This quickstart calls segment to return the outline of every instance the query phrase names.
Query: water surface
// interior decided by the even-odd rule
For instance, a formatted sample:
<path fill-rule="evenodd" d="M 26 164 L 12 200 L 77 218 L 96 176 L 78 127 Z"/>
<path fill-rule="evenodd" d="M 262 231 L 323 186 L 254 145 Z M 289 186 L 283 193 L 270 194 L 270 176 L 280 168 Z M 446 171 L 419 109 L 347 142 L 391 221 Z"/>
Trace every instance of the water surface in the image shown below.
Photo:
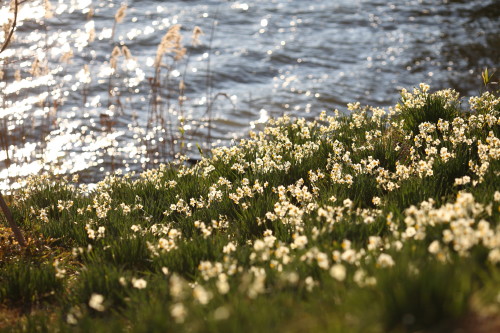
<path fill-rule="evenodd" d="M 16 178 L 46 171 L 61 174 L 79 173 L 88 182 L 100 180 L 107 172 L 139 170 L 170 159 L 177 152 L 184 151 L 195 159 L 199 156 L 198 147 L 206 151 L 212 145 L 229 144 L 269 118 L 287 113 L 296 116 L 312 118 L 324 110 L 345 110 L 346 103 L 358 101 L 364 104 L 386 107 L 398 102 L 398 90 L 427 82 L 435 89 L 452 87 L 466 96 L 477 94 L 480 88 L 480 72 L 484 67 L 495 68 L 500 62 L 500 4 L 496 0 L 470 1 L 422 0 L 418 1 L 333 0 L 176 1 L 128 1 L 124 19 L 113 28 L 120 1 L 51 1 L 50 9 L 45 1 L 34 1 L 21 5 L 14 42 L 0 57 L 3 79 L 0 85 L 0 189 L 20 186 Z M 179 62 L 166 55 L 159 74 L 161 88 L 154 88 L 155 62 L 158 46 L 166 32 L 175 24 L 180 24 L 186 55 Z M 111 53 L 116 46 L 128 48 L 132 57 L 119 56 L 115 60 L 117 69 L 112 70 Z M 203 30 L 199 45 L 193 46 L 191 42 L 192 31 L 197 25 Z M 3 25 L 10 16 L 4 0 L 0 20 Z M 182 79 L 185 93 L 178 93 Z"/>

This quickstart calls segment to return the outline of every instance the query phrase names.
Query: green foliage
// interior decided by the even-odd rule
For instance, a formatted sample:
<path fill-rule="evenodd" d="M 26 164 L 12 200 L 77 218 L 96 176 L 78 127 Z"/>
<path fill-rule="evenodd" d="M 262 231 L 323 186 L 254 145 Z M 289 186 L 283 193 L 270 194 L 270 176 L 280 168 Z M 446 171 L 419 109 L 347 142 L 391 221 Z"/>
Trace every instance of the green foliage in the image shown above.
<path fill-rule="evenodd" d="M 403 254 L 403 261 L 409 262 L 409 265 L 399 266 L 387 271 L 380 271 L 377 275 L 378 286 L 376 301 L 376 305 L 381 311 L 381 316 L 387 331 L 443 330 L 450 329 L 450 325 L 468 310 L 468 301 L 473 289 L 473 270 L 464 264 L 446 264 L 440 263 L 426 257 L 426 253 L 420 250 L 412 255 Z"/>
<path fill-rule="evenodd" d="M 459 115 L 460 110 L 458 102 L 452 101 L 442 96 L 434 95 L 425 95 L 421 97 L 424 100 L 420 104 L 409 106 L 405 104 L 406 100 L 403 96 L 401 107 L 401 112 L 400 116 L 404 123 L 403 127 L 407 132 L 418 133 L 419 125 L 422 123 L 427 122 L 436 124 L 440 119 L 450 121 Z"/>
<path fill-rule="evenodd" d="M 56 181 L 48 177 L 32 179 L 20 193 L 14 213 L 32 239 L 49 239 L 53 258 L 38 253 L 33 242 L 25 255 L 11 243 L 0 269 L 0 303 L 19 307 L 48 306 L 39 310 L 43 313 L 59 313 L 51 316 L 26 315 L 13 331 L 102 332 L 128 330 L 135 332 L 208 332 L 243 331 L 386 332 L 451 331 L 465 318 L 481 310 L 470 301 L 476 297 L 491 307 L 499 300 L 489 295 L 500 288 L 500 279 L 496 271 L 500 262 L 499 228 L 500 222 L 500 145 L 498 119 L 498 97 L 489 93 L 469 101 L 473 112 L 461 112 L 457 93 L 447 90 L 429 94 L 426 84 L 410 93 L 404 90 L 401 103 L 390 111 L 350 104 L 348 116 L 322 114 L 315 122 L 285 117 L 270 121 L 266 129 L 235 146 L 218 148 L 191 168 L 179 162 L 144 172 L 133 179 L 128 175 L 106 177 L 94 191 L 81 190 L 66 180 Z M 44 263 L 34 265 L 28 254 Z"/>
<path fill-rule="evenodd" d="M 22 260 L 22 261 L 7 263 L 0 268 L 0 301 L 16 305 L 21 305 L 29 308 L 32 305 L 47 299 L 55 298 L 56 293 L 61 292 L 62 284 L 61 280 L 56 278 L 56 273 L 54 267 L 49 264 L 40 264 L 30 261 Z"/>

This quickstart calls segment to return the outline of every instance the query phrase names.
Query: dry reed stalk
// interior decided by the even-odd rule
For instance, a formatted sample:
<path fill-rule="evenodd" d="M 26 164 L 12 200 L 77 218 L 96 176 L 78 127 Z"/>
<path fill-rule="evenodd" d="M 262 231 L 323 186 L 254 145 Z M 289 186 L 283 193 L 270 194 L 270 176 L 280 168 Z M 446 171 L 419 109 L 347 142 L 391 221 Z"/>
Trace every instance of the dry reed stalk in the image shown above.
<path fill-rule="evenodd" d="M 187 71 L 189 63 L 191 52 L 187 52 L 186 57 L 186 64 L 185 62 L 182 78 L 179 83 L 179 94 L 178 98 L 179 114 L 179 127 L 180 135 L 179 154 L 185 154 L 185 131 L 184 126 L 186 117 L 184 111 L 184 103 L 187 99 L 185 95 Z M 204 35 L 203 31 L 199 26 L 195 26 L 192 32 L 191 39 L 191 46 L 194 48 L 201 45 L 200 36 Z"/>
<path fill-rule="evenodd" d="M 8 131 L 8 125 L 6 117 L 2 118 L 3 122 L 0 131 L 0 144 L 1 148 L 5 151 L 6 155 L 5 161 L 5 165 L 7 169 L 9 168 L 11 164 L 11 160 L 9 155 L 10 137 Z"/>
<path fill-rule="evenodd" d="M 173 97 L 170 79 L 170 73 L 172 66 L 162 62 L 165 55 L 171 55 L 172 59 L 174 63 L 179 61 L 185 57 L 187 50 L 182 44 L 181 25 L 177 24 L 170 27 L 165 34 L 158 46 L 154 64 L 155 72 L 154 77 L 149 80 L 152 92 L 150 107 L 150 112 L 148 113 L 147 132 L 153 131 L 152 135 L 159 131 L 161 135 L 170 136 L 170 155 L 175 156 L 175 138 L 172 126 L 171 113 L 172 105 L 171 101 Z M 166 148 L 167 140 L 163 139 L 158 147 L 160 157 L 166 161 L 167 155 L 167 150 Z M 164 76 L 164 81 L 162 84 L 162 68 L 166 68 L 167 72 Z M 162 93 L 165 86 L 166 94 Z M 164 99 L 161 97 L 165 97 L 165 104 L 163 103 Z"/>
<path fill-rule="evenodd" d="M 210 148 L 211 144 L 212 113 L 211 115 L 212 108 L 212 76 L 210 75 L 211 71 L 211 66 L 210 62 L 211 56 L 211 49 L 214 36 L 215 32 L 215 28 L 218 23 L 217 19 L 218 15 L 219 8 L 218 6 L 213 19 L 210 33 L 209 46 L 207 61 L 206 91 L 207 110 L 208 116 L 208 124 L 207 143 Z"/>
<path fill-rule="evenodd" d="M 83 81 L 82 91 L 83 103 L 83 107 L 85 107 L 87 102 L 89 91 L 89 79 L 85 79 L 84 83 Z M 90 73 L 89 68 L 87 64 L 85 64 L 83 69 L 83 73 L 86 78 L 90 78 Z"/>
<path fill-rule="evenodd" d="M 16 240 L 22 247 L 26 247 L 26 242 L 24 237 L 20 229 L 16 223 L 9 208 L 6 203 L 1 192 L 0 193 L 0 207 L 2 210 L 8 222 L 10 227 L 14 233 Z"/>
<path fill-rule="evenodd" d="M 117 62 L 119 57 L 122 56 L 122 52 L 119 46 L 115 46 L 112 51 L 110 59 L 110 66 L 112 70 L 110 72 L 108 80 L 108 103 L 107 105 L 108 111 L 112 105 L 112 97 L 114 97 L 113 77 L 115 75 L 117 68 Z"/>

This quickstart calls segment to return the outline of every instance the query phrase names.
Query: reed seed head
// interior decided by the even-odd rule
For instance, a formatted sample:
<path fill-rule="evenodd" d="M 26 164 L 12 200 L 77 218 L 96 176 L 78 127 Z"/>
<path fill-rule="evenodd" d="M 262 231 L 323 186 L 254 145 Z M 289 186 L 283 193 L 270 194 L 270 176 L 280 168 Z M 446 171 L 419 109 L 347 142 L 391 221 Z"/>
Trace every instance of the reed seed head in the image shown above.
<path fill-rule="evenodd" d="M 89 20 L 94 16 L 94 10 L 91 6 L 91 8 L 89 8 L 89 10 L 87 14 L 86 19 Z"/>
<path fill-rule="evenodd" d="M 120 47 L 116 46 L 115 46 L 111 54 L 112 59 L 113 58 L 116 58 L 122 55 L 122 53 L 120 49 Z"/>
<path fill-rule="evenodd" d="M 36 57 L 32 64 L 32 66 L 30 70 L 30 74 L 34 77 L 37 77 L 41 75 L 40 64 L 38 57 L 37 59 Z"/>
<path fill-rule="evenodd" d="M 116 23 L 121 23 L 125 17 L 126 15 L 127 4 L 123 4 L 118 10 L 116 14 L 115 15 L 115 19 Z"/>
<path fill-rule="evenodd" d="M 130 51 L 127 46 L 123 45 L 125 46 L 122 46 L 122 53 L 127 60 L 133 59 L 132 58 L 132 56 Z"/>
<path fill-rule="evenodd" d="M 197 46 L 201 44 L 199 37 L 204 34 L 202 30 L 199 26 L 195 26 L 194 30 L 193 28 L 192 39 L 192 46 Z"/>
<path fill-rule="evenodd" d="M 73 56 L 73 52 L 74 51 L 70 50 L 67 52 L 63 53 L 61 57 L 60 58 L 60 62 L 62 62 L 68 64 L 70 63 L 71 59 Z"/>
<path fill-rule="evenodd" d="M 187 49 L 183 47 L 174 49 L 175 57 L 174 55 L 174 60 L 176 60 L 177 61 L 182 59 L 185 55 L 187 51 Z"/>
<path fill-rule="evenodd" d="M 161 60 L 164 54 L 172 52 L 175 54 L 174 58 L 176 61 L 182 59 L 186 53 L 186 49 L 182 47 L 181 40 L 182 42 L 182 36 L 180 32 L 181 26 L 179 23 L 170 27 L 169 29 L 163 37 L 158 47 L 155 62 L 155 67 L 159 67 L 161 64 Z"/>
<path fill-rule="evenodd" d="M 53 13 L 52 6 L 49 0 L 45 0 L 44 3 L 45 18 L 48 19 L 49 19 L 53 17 Z"/>

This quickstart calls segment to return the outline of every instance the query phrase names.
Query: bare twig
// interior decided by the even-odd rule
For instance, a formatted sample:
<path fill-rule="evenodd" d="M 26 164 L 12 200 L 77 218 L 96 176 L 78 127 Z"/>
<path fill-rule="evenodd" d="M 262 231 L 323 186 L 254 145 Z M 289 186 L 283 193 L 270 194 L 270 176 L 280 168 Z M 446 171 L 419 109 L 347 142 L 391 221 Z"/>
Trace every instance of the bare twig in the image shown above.
<path fill-rule="evenodd" d="M 26 247 L 26 242 L 24 237 L 20 229 L 16 223 L 12 215 L 10 210 L 5 201 L 0 191 L 0 206 L 12 230 L 17 241 L 22 247 Z"/>
<path fill-rule="evenodd" d="M 9 44 L 14 32 L 17 23 L 18 5 L 18 0 L 14 0 L 14 17 L 11 29 L 10 30 L 9 34 L 6 39 L 0 51 L 1 54 L 5 49 L 6 49 Z"/>

